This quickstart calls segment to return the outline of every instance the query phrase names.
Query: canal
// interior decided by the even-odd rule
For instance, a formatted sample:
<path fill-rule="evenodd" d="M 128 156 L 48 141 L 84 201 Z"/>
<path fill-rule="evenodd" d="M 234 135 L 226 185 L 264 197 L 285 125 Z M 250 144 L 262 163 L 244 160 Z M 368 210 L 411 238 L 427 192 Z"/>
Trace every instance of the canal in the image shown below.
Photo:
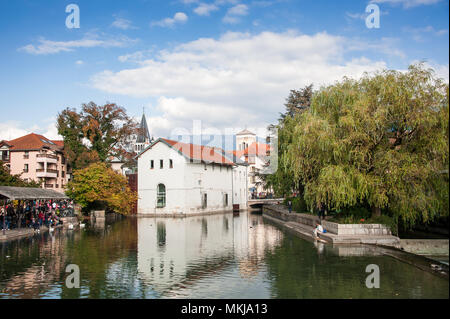
<path fill-rule="evenodd" d="M 379 254 L 373 248 L 369 252 L 361 247 L 344 247 L 338 248 L 302 239 L 265 220 L 260 214 L 243 212 L 236 216 L 225 214 L 184 218 L 130 218 L 110 224 L 90 226 L 80 230 L 57 230 L 51 234 L 45 233 L 14 241 L 0 244 L 0 298 L 354 298 L 449 298 L 449 284 L 447 280 L 390 257 Z M 368 289 L 365 284 L 368 275 L 365 271 L 368 264 L 377 264 L 380 270 L 380 288 Z M 70 264 L 77 264 L 80 270 L 80 288 L 67 288 L 65 284 L 67 275 L 66 266 Z"/>

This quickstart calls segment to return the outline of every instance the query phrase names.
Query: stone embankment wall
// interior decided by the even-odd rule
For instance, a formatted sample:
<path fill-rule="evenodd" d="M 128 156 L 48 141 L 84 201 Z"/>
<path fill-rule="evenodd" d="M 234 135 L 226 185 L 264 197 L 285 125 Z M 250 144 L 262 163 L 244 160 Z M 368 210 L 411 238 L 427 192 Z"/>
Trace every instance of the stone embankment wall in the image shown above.
<path fill-rule="evenodd" d="M 321 224 L 330 233 L 338 235 L 356 235 L 379 236 L 392 235 L 390 228 L 387 226 L 379 224 L 340 224 L 323 220 Z M 263 213 L 275 218 L 288 222 L 295 222 L 314 227 L 319 220 L 317 216 L 307 214 L 289 213 L 285 207 L 281 205 L 263 205 Z"/>
<path fill-rule="evenodd" d="M 400 239 L 400 248 L 405 251 L 416 254 L 427 256 L 449 256 L 449 239 Z"/>

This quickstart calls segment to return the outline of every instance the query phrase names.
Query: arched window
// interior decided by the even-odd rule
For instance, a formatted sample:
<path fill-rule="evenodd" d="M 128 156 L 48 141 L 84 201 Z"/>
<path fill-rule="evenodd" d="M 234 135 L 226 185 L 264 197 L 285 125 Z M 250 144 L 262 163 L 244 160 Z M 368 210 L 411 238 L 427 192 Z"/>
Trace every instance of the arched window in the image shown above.
<path fill-rule="evenodd" d="M 166 206 L 166 189 L 164 184 L 158 184 L 157 189 L 157 208 L 162 208 Z"/>

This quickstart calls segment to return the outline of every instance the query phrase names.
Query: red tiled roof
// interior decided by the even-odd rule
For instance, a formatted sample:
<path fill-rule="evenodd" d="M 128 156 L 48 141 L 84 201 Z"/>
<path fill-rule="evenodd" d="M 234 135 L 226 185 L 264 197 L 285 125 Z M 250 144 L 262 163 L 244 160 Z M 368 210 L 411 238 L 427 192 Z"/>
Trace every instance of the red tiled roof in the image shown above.
<path fill-rule="evenodd" d="M 63 146 L 62 141 L 52 141 L 46 138 L 45 136 L 33 133 L 26 135 L 13 140 L 7 142 L 11 145 L 11 151 L 18 150 L 38 150 L 44 147 L 47 147 L 53 150 L 61 150 Z"/>
<path fill-rule="evenodd" d="M 3 140 L 0 141 L 0 146 L 6 145 L 7 146 L 12 146 L 7 142 L 9 141 Z"/>
<path fill-rule="evenodd" d="M 156 144 L 161 141 L 177 151 L 189 159 L 198 161 L 228 165 L 233 165 L 234 163 L 222 155 L 222 150 L 219 148 L 214 148 L 206 146 L 197 145 L 189 143 L 184 143 L 176 141 L 163 138 L 159 138 L 148 148 L 138 155 L 138 157 L 151 148 Z"/>
<path fill-rule="evenodd" d="M 255 142 L 250 145 L 250 146 L 243 150 L 234 150 L 230 152 L 236 156 L 236 157 L 240 158 L 243 156 L 247 156 L 245 157 L 252 156 L 266 156 L 268 150 L 270 150 L 270 145 L 262 143 Z"/>
<path fill-rule="evenodd" d="M 61 147 L 64 147 L 64 141 L 62 140 L 52 140 L 52 142 Z"/>

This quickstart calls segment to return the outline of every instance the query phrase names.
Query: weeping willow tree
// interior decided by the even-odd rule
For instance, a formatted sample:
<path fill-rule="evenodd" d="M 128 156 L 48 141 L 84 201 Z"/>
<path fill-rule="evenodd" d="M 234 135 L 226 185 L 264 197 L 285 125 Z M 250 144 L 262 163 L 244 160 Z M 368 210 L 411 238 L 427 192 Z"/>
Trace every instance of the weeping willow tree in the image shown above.
<path fill-rule="evenodd" d="M 366 74 L 359 80 L 344 78 L 341 82 L 319 89 L 313 96 L 310 108 L 297 114 L 279 129 L 286 143 L 280 145 L 286 152 L 279 169 L 291 180 L 299 181 L 303 184 L 305 200 L 310 207 L 316 207 L 320 202 L 332 209 L 339 209 L 361 205 L 369 206 L 375 216 L 388 212 L 409 226 L 421 221 L 426 222 L 438 216 L 448 215 L 449 115 L 449 87 L 440 79 L 436 78 L 433 72 L 418 64 L 409 67 L 407 72 L 387 70 L 373 74 Z"/>
<path fill-rule="evenodd" d="M 273 174 L 268 175 L 262 174 L 258 175 L 263 182 L 266 189 L 273 189 L 276 195 L 285 197 L 290 196 L 294 191 L 303 196 L 303 183 L 298 179 L 294 179 L 291 172 L 290 162 L 287 155 L 290 146 L 293 138 L 293 131 L 297 123 L 295 118 L 300 114 L 307 111 L 310 107 L 313 94 L 313 86 L 309 85 L 297 90 L 291 90 L 285 104 L 286 109 L 284 113 L 280 113 L 280 117 L 277 125 L 269 125 L 268 130 L 278 137 L 278 170 Z"/>

